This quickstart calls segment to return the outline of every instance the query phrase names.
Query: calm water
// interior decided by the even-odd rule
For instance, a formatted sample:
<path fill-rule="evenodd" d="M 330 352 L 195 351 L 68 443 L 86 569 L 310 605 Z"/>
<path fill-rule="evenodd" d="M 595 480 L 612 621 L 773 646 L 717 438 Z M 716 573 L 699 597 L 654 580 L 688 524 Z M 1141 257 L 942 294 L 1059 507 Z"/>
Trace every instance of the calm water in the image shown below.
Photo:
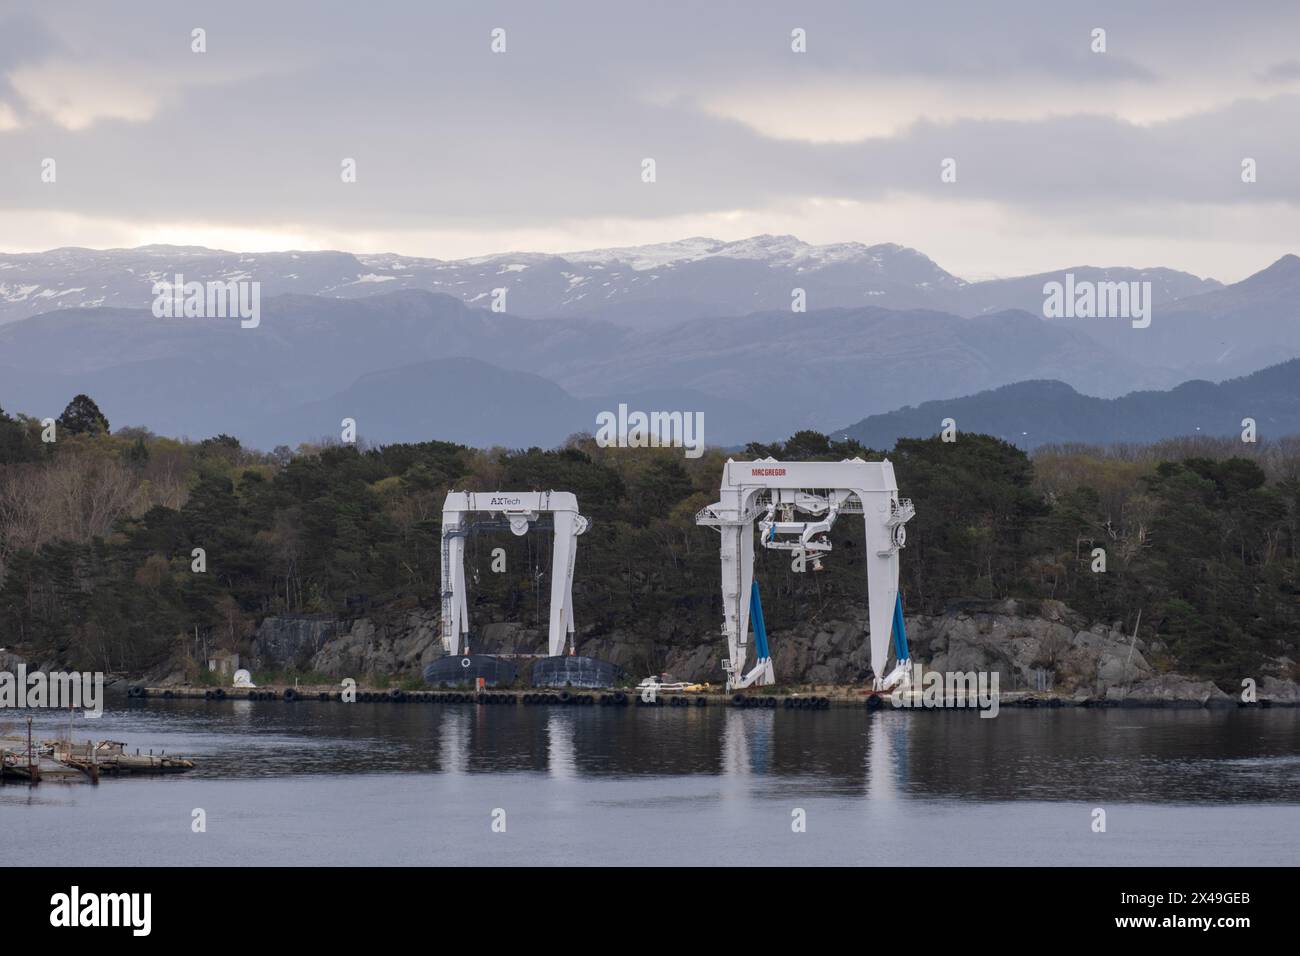
<path fill-rule="evenodd" d="M 964 712 L 758 711 L 732 709 L 476 707 L 466 705 L 152 701 L 125 704 L 94 722 L 77 717 L 73 735 L 193 756 L 200 767 L 183 776 L 0 787 L 0 842 L 7 858 L 61 864 L 597 864 L 619 862 L 905 864 L 1293 864 L 1300 860 L 1300 711 L 1005 710 L 994 720 Z M 66 718 L 38 713 L 37 735 L 66 732 Z M 10 712 L 0 716 L 0 732 L 19 733 L 24 723 Z M 1106 834 L 1090 829 L 1095 807 L 1106 810 Z M 207 832 L 191 832 L 193 809 L 206 811 Z M 806 833 L 791 832 L 796 809 L 806 813 Z M 505 833 L 492 832 L 493 812 L 505 810 Z"/>

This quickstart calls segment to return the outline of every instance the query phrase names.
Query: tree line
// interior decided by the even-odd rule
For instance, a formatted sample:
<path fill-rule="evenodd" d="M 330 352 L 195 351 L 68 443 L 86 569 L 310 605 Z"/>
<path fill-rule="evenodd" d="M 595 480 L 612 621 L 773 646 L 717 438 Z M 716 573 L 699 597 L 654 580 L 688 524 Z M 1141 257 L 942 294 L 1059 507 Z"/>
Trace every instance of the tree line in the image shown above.
<path fill-rule="evenodd" d="M 602 448 L 589 436 L 574 436 L 561 449 L 477 449 L 439 441 L 373 447 L 337 445 L 255 452 L 226 434 L 191 443 L 128 427 L 114 432 L 91 399 L 79 395 L 50 430 L 38 420 L 0 412 L 0 636 L 32 657 L 72 667 L 137 672 L 167 660 L 199 635 L 207 646 L 246 651 L 259 621 L 272 614 L 396 619 L 415 608 L 438 608 L 441 508 L 447 490 L 572 490 L 593 525 L 580 541 L 574 594 L 580 642 L 625 630 L 663 644 L 704 639 L 720 632 L 717 532 L 694 525 L 696 511 L 716 500 L 724 452 L 687 460 L 679 450 Z M 1160 642 L 1155 664 L 1227 682 L 1281 657 L 1296 658 L 1300 605 L 1300 450 L 1295 443 L 1249 448 L 1223 440 L 1109 448 L 1046 448 L 1031 456 L 997 438 L 963 433 L 955 441 L 904 438 L 889 450 L 902 494 L 917 505 L 901 566 L 907 612 L 939 613 L 971 601 L 1056 599 L 1095 620 L 1131 627 L 1142 611 L 1142 637 Z M 842 518 L 824 572 L 795 572 L 788 553 L 758 549 L 756 567 L 770 629 L 834 616 L 865 601 L 861 524 Z M 473 537 L 466 553 L 476 620 L 502 619 L 545 628 L 551 553 L 546 535 Z M 750 445 L 733 457 L 799 460 L 881 459 L 886 453 L 806 430 L 781 443 Z M 493 548 L 506 550 L 506 572 L 491 572 Z"/>

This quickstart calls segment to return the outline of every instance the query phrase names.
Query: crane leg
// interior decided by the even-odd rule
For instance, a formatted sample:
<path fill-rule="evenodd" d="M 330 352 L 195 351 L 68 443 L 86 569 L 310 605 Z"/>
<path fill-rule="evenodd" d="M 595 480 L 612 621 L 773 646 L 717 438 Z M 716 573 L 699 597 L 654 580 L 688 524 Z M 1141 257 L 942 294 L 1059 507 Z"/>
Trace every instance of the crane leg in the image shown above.
<path fill-rule="evenodd" d="M 456 628 L 456 648 L 452 650 L 453 654 L 463 653 L 470 654 L 467 593 L 463 562 L 464 538 L 459 538 L 459 549 L 455 571 L 456 610 L 453 615 L 454 624 Z"/>
<path fill-rule="evenodd" d="M 461 516 L 459 511 L 450 511 L 443 514 L 441 585 L 441 634 L 444 647 L 450 655 L 460 654 L 461 634 L 468 630 L 464 575 L 464 538 L 461 533 Z"/>
<path fill-rule="evenodd" d="M 894 613 L 898 595 L 899 570 L 897 553 L 878 554 L 889 549 L 888 505 L 880 506 L 879 513 L 867 504 L 873 500 L 864 493 L 865 550 L 867 557 L 871 660 L 877 689 L 883 689 L 888 676 L 886 669 L 888 663 Z"/>
<path fill-rule="evenodd" d="M 747 525 L 721 526 L 721 556 L 722 594 L 724 610 L 724 630 L 727 637 L 730 667 L 727 677 L 728 688 L 748 686 L 749 678 L 743 673 L 747 655 L 751 592 L 753 577 L 753 530 Z"/>
<path fill-rule="evenodd" d="M 561 656 L 564 652 L 566 640 L 572 628 L 571 597 L 573 572 L 576 556 L 575 514 L 565 511 L 558 511 L 553 514 L 554 526 L 554 536 L 549 629 L 548 634 L 550 656 Z"/>

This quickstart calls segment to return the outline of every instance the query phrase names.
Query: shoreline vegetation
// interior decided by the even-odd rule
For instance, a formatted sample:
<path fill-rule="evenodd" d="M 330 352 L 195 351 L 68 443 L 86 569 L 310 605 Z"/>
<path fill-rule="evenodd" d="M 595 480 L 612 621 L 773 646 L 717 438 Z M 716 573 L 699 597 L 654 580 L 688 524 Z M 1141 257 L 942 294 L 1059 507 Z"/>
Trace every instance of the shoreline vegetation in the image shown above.
<path fill-rule="evenodd" d="M 1225 439 L 1191 438 L 1147 446 L 1043 447 L 1031 455 L 990 436 L 959 433 L 956 441 L 903 439 L 886 453 L 805 430 L 784 441 L 686 459 L 679 449 L 603 449 L 587 434 L 554 449 L 476 449 L 439 441 L 377 447 L 326 442 L 259 453 L 224 435 L 195 442 L 110 425 L 90 398 L 78 395 L 59 418 L 57 442 L 43 442 L 39 420 L 0 413 L 0 631 L 9 650 L 41 665 L 202 682 L 203 662 L 218 653 L 239 654 L 254 671 L 309 674 L 311 655 L 258 665 L 259 635 L 270 621 L 322 621 L 341 634 L 396 632 L 409 620 L 437 621 L 441 504 L 449 488 L 565 489 L 574 492 L 593 525 L 580 544 L 574 592 L 579 653 L 617 649 L 628 672 L 659 673 L 691 647 L 717 646 L 683 678 L 721 681 L 716 537 L 693 523 L 696 510 L 714 500 L 724 459 L 891 458 L 903 493 L 917 505 L 901 566 L 906 613 L 942 623 L 972 605 L 1011 601 L 1022 618 L 1068 614 L 1130 640 L 1149 668 L 1144 678 L 1212 681 L 1222 694 L 1239 695 L 1243 678 L 1295 685 L 1300 635 L 1300 438 L 1250 444 Z M 863 601 L 862 529 L 841 523 L 824 573 L 795 573 L 784 555 L 760 554 L 756 569 L 779 662 L 781 633 L 809 633 L 849 620 Z M 489 628 L 513 621 L 525 642 L 545 617 L 550 541 L 506 535 L 474 539 L 467 552 L 467 574 L 477 575 L 471 616 Z M 1069 695 L 1088 690 L 1045 642 L 1036 659 L 1014 661 L 1017 674 L 1046 670 Z M 812 651 L 777 679 L 790 683 L 818 677 Z M 355 677 L 399 687 L 413 675 L 376 667 Z M 505 550 L 505 573 L 489 568 L 497 547 Z"/>

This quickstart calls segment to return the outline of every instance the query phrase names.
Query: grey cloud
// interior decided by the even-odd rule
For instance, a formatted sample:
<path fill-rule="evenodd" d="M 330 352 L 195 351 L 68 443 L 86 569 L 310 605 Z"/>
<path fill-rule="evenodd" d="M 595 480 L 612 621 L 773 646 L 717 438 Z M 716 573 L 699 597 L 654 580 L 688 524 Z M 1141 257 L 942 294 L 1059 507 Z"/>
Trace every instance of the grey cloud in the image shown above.
<path fill-rule="evenodd" d="M 0 136 L 0 209 L 52 209 L 105 217 L 377 229 L 544 225 L 559 219 L 604 216 L 650 217 L 752 207 L 792 197 L 878 198 L 901 191 L 935 197 L 982 198 L 1033 209 L 1111 202 L 1300 202 L 1300 185 L 1272 175 L 1244 191 L 1236 172 L 1243 154 L 1255 156 L 1266 171 L 1300 166 L 1296 96 L 1249 101 L 1143 128 L 1106 116 L 1109 91 L 1117 81 L 1154 85 L 1184 50 L 1235 26 L 1267 45 L 1280 31 L 1300 27 L 1300 13 L 1283 7 L 1258 24 L 1208 3 L 1100 4 L 1079 14 L 1028 2 L 879 7 L 847 2 L 789 6 L 667 3 L 640 7 L 580 2 L 494 6 L 396 3 L 369 6 L 232 2 L 190 11 L 167 4 L 32 6 L 22 21 L 34 55 L 53 56 L 63 35 L 80 48 L 102 23 L 109 41 L 94 49 L 120 75 L 153 77 L 160 67 L 178 77 L 201 67 L 216 79 L 180 89 L 148 123 L 105 120 L 79 133 L 37 123 Z M 772 140 L 733 120 L 706 115 L 698 104 L 708 91 L 791 84 L 810 78 L 952 78 L 954 103 L 978 110 L 961 77 L 982 76 L 1031 84 L 1045 77 L 1095 95 L 1096 114 L 1031 121 L 921 122 L 894 138 L 836 145 Z M 808 28 L 812 53 L 805 59 L 788 54 L 790 27 Z M 1086 52 L 1091 27 L 1106 27 L 1111 51 L 1101 58 Z M 40 183 L 35 170 L 47 154 L 60 162 L 57 188 Z M 488 54 L 488 32 L 495 25 L 508 29 L 509 54 Z M 208 29 L 209 54 L 188 53 L 189 28 Z M 660 181 L 648 187 L 637 179 L 642 157 L 656 158 Z M 339 183 L 341 158 L 356 157 L 360 175 L 355 187 Z M 958 184 L 939 183 L 938 161 L 958 158 Z M 1223 73 L 1248 75 L 1226 49 Z"/>
<path fill-rule="evenodd" d="M 6 104 L 19 114 L 23 113 L 21 99 L 16 94 L 7 78 L 7 74 L 17 67 L 48 57 L 62 48 L 55 35 L 42 20 L 28 12 L 24 11 L 8 16 L 0 16 L 0 103 Z"/>
<path fill-rule="evenodd" d="M 1293 59 L 1272 64 L 1260 73 L 1260 78 L 1267 82 L 1288 82 L 1300 79 L 1300 60 Z"/>
<path fill-rule="evenodd" d="M 23 11 L 16 14 L 0 17 L 0 73 L 4 73 L 21 64 L 38 60 L 58 51 L 62 47 L 53 31 L 40 18 L 29 12 Z"/>

